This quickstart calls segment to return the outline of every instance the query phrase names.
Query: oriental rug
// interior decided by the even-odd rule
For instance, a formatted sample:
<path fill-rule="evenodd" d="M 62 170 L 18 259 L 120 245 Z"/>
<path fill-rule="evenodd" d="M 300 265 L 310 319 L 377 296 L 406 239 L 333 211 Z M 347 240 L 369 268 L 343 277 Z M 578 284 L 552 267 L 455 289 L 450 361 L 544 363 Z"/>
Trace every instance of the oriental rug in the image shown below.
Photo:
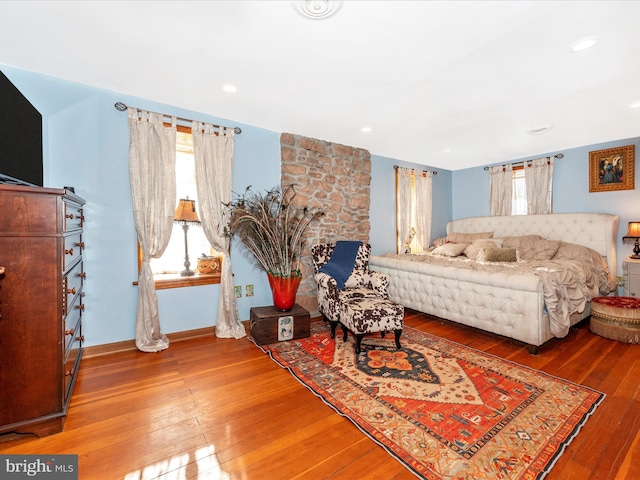
<path fill-rule="evenodd" d="M 392 334 L 383 339 L 376 335 L 363 338 L 361 354 L 355 355 L 353 337 L 345 343 L 339 334 L 335 341 L 330 338 L 328 326 L 321 322 L 312 322 L 311 337 L 265 345 L 259 347 L 332 408 L 351 422 L 421 479 L 541 479 L 547 474 L 566 447 L 604 398 L 602 393 L 405 326 L 401 337 L 402 348 L 396 351 Z"/>

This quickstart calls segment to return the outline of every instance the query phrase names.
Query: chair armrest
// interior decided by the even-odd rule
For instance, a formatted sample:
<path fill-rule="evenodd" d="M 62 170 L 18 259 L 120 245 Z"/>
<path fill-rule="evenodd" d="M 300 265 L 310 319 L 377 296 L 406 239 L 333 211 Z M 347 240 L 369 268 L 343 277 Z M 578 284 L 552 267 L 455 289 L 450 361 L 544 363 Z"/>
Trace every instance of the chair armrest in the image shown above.
<path fill-rule="evenodd" d="M 328 319 L 332 321 L 339 321 L 339 311 L 338 307 L 339 303 L 339 292 L 337 284 L 334 278 L 327 274 L 323 273 L 315 273 L 314 278 L 318 288 L 318 299 L 319 311 Z"/>
<path fill-rule="evenodd" d="M 368 270 L 368 271 L 363 272 L 363 286 L 370 289 L 374 290 L 378 295 L 384 298 L 388 298 L 388 291 L 389 279 L 387 275 L 379 272 L 373 271 Z"/>

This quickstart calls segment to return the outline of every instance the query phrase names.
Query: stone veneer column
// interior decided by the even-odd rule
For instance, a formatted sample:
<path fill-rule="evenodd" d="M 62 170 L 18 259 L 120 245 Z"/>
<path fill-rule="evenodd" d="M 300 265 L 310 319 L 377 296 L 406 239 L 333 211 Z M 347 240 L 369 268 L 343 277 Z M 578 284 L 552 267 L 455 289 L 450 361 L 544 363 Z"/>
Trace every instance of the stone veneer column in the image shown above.
<path fill-rule="evenodd" d="M 314 210 L 321 210 L 326 214 L 310 228 L 301 262 L 301 268 L 303 276 L 297 296 L 297 303 L 314 313 L 318 312 L 316 285 L 312 278 L 313 270 L 310 253 L 310 247 L 317 243 L 351 240 L 369 241 L 370 223 L 369 219 L 371 168 L 370 153 L 366 150 L 286 133 L 281 135 L 281 181 L 282 187 L 294 183 L 297 194 L 296 203 Z"/>

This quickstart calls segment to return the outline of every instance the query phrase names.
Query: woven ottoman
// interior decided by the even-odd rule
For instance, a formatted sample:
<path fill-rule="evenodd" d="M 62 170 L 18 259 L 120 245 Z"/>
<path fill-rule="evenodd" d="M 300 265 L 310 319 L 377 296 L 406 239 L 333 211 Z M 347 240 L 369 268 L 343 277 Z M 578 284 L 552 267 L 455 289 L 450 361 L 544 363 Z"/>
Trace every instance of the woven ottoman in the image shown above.
<path fill-rule="evenodd" d="M 622 342 L 635 344 L 640 343 L 640 299 L 629 297 L 595 297 L 591 303 L 591 309 L 590 328 L 593 333 L 603 337 Z"/>
<path fill-rule="evenodd" d="M 365 298 L 356 298 L 342 302 L 340 306 L 340 321 L 343 332 L 343 342 L 347 340 L 349 330 L 356 336 L 355 351 L 359 355 L 361 348 L 361 341 L 365 334 L 380 332 L 383 338 L 387 331 L 394 331 L 396 348 L 401 349 L 400 338 L 403 329 L 404 307 L 387 299 L 376 297 L 369 297 Z"/>

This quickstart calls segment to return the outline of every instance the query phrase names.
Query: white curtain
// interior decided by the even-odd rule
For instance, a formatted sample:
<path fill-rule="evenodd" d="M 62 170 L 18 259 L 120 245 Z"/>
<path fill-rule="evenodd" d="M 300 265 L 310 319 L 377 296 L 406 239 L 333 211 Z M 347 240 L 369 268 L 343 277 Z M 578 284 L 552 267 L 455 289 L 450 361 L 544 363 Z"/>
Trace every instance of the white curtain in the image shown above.
<path fill-rule="evenodd" d="M 490 167 L 490 215 L 494 216 L 511 215 L 512 211 L 512 187 L 513 177 L 512 179 L 513 170 L 512 165 L 508 164 L 503 166 L 496 166 Z"/>
<path fill-rule="evenodd" d="M 176 182 L 175 167 L 176 145 L 176 120 L 174 116 L 170 127 L 163 126 L 163 115 L 129 108 L 128 113 L 130 136 L 129 166 L 134 218 L 138 240 L 144 256 L 138 280 L 139 285 L 136 321 L 136 347 L 143 352 L 156 352 L 168 348 L 169 340 L 160 330 L 158 307 L 154 280 L 149 259 L 161 257 L 168 243 L 172 232 L 176 206 Z"/>
<path fill-rule="evenodd" d="M 405 253 L 405 244 L 409 238 L 411 230 L 411 220 L 412 216 L 411 207 L 411 178 L 412 170 L 404 167 L 398 167 L 396 170 L 396 183 L 397 187 L 396 196 L 396 215 L 397 231 L 396 235 L 397 239 L 397 253 Z"/>
<path fill-rule="evenodd" d="M 527 199 L 527 210 L 528 214 L 545 214 L 552 213 L 552 180 L 554 165 L 554 157 L 549 158 L 551 159 L 543 158 L 536 159 L 526 163 L 524 168 Z"/>
<path fill-rule="evenodd" d="M 217 322 L 215 329 L 217 338 L 241 338 L 247 335 L 245 329 L 239 318 L 235 297 L 229 250 L 230 239 L 225 235 L 224 204 L 228 204 L 232 198 L 232 168 L 234 153 L 234 135 L 233 130 L 193 121 L 192 129 L 199 213 L 205 235 L 215 250 L 223 254 Z"/>
<path fill-rule="evenodd" d="M 415 199 L 415 225 L 416 233 L 415 240 L 419 251 L 424 251 L 429 247 L 431 236 L 432 202 L 432 191 L 433 171 L 414 173 Z"/>

